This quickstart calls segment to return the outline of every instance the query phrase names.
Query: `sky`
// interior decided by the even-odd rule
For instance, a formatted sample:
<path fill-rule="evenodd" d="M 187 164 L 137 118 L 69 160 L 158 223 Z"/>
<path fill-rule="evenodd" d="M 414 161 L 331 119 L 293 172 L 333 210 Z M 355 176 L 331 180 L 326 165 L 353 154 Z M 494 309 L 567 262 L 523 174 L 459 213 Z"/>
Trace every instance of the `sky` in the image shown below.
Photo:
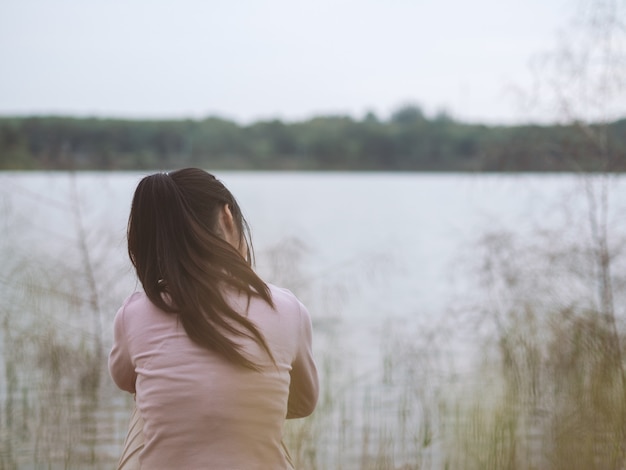
<path fill-rule="evenodd" d="M 216 115 L 243 123 L 276 118 L 291 122 L 321 115 L 350 115 L 358 119 L 370 111 L 383 118 L 404 104 L 416 104 L 431 116 L 443 110 L 458 120 L 488 123 L 512 123 L 543 119 L 525 106 L 522 97 L 532 85 L 531 61 L 554 46 L 572 11 L 572 0 L 255 0 L 0 0 L 0 115 L 49 114 L 135 118 L 200 118 Z"/>

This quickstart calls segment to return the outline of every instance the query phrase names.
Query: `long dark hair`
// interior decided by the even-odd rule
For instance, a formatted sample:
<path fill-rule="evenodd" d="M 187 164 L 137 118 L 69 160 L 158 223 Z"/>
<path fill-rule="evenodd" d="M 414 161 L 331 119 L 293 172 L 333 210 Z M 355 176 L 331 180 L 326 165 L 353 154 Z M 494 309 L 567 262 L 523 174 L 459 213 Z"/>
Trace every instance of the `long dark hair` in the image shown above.
<path fill-rule="evenodd" d="M 132 203 L 127 232 L 129 256 L 147 296 L 151 302 L 164 311 L 179 314 L 180 320 L 189 338 L 199 345 L 222 355 L 232 362 L 253 370 L 259 370 L 257 363 L 243 353 L 238 343 L 232 339 L 233 335 L 253 339 L 273 358 L 261 332 L 241 313 L 234 310 L 225 299 L 224 288 L 231 287 L 250 296 L 258 296 L 273 306 L 269 287 L 256 275 L 251 266 L 252 250 L 249 228 L 233 195 L 220 181 L 206 171 L 194 168 L 187 168 L 167 173 L 158 173 L 143 178 L 137 186 Z M 218 218 L 225 205 L 230 209 L 239 237 L 240 246 L 247 246 L 247 258 L 218 234 Z"/>

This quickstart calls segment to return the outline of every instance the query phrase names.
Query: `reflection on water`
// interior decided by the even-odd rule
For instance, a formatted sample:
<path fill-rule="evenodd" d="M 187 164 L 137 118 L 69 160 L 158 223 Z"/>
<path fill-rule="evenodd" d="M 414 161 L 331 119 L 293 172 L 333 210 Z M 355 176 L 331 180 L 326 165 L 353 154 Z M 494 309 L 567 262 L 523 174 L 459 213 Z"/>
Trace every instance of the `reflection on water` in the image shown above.
<path fill-rule="evenodd" d="M 238 197 L 254 231 L 258 270 L 266 280 L 291 288 L 310 308 L 315 327 L 315 350 L 322 380 L 322 397 L 313 417 L 287 423 L 286 441 L 300 469 L 364 468 L 622 468 L 626 436 L 621 323 L 611 325 L 606 303 L 598 302 L 598 251 L 587 236 L 588 206 L 573 177 L 424 175 L 227 173 L 222 178 Z M 140 175 L 132 174 L 0 173 L 0 413 L 0 469 L 113 469 L 124 437 L 133 400 L 111 383 L 105 366 L 112 318 L 121 301 L 137 287 L 124 251 L 125 221 L 131 194 Z M 605 215 L 610 227 L 611 278 L 615 286 L 626 285 L 626 262 L 618 250 L 626 213 L 616 202 Z M 626 289 L 613 289 L 612 312 L 624 312 Z M 622 201 L 618 179 L 610 181 L 612 200 Z"/>

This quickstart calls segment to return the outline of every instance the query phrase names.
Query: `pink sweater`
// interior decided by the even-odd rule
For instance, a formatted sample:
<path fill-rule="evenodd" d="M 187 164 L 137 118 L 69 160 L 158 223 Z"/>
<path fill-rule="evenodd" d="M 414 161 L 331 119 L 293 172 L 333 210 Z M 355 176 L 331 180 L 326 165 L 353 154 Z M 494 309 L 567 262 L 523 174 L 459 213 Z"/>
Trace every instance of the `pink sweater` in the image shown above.
<path fill-rule="evenodd" d="M 108 360 L 111 377 L 120 388 L 136 395 L 137 407 L 144 421 L 145 446 L 139 457 L 143 468 L 152 470 L 180 468 L 185 470 L 202 469 L 288 469 L 289 465 L 281 449 L 284 419 L 303 417 L 313 412 L 318 396 L 318 377 L 311 350 L 311 320 L 306 309 L 291 292 L 269 285 L 276 310 L 257 298 L 251 299 L 247 314 L 263 334 L 276 360 L 276 366 L 253 340 L 238 338 L 247 353 L 262 365 L 262 372 L 255 372 L 234 365 L 220 356 L 197 345 L 188 338 L 176 315 L 163 312 L 154 306 L 143 293 L 136 293 L 129 297 L 116 315 L 114 323 L 114 344 Z M 228 299 L 239 312 L 246 312 L 247 297 L 233 294 Z"/>

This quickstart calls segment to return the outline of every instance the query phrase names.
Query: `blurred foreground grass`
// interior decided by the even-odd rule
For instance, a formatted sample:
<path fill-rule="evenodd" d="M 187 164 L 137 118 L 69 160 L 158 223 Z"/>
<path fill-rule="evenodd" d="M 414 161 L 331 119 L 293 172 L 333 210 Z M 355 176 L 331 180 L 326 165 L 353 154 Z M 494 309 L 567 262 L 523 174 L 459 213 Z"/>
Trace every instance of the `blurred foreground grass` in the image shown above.
<path fill-rule="evenodd" d="M 363 355 L 342 345 L 343 325 L 335 326 L 333 319 L 316 318 L 315 350 L 322 380 L 322 393 L 317 411 L 310 418 L 287 422 L 285 440 L 298 469 L 622 469 L 626 467 L 626 382 L 623 319 L 626 278 L 621 235 L 599 222 L 588 237 L 583 224 L 534 232 L 529 236 L 503 232 L 486 232 L 468 253 L 467 274 L 476 284 L 472 295 L 437 319 L 430 319 L 428 324 L 406 325 L 390 318 L 378 332 L 378 342 L 363 347 L 374 351 L 363 365 Z M 102 231 L 85 231 L 84 216 L 70 204 L 66 208 L 76 229 L 50 257 L 23 243 L 25 229 L 5 206 L 1 242 L 0 351 L 0 469 L 109 469 L 115 466 L 126 429 L 132 400 L 113 386 L 106 371 L 106 351 L 110 342 L 110 320 L 132 278 L 127 270 L 110 272 L 111 251 L 94 249 L 116 245 L 102 240 Z M 293 239 L 259 253 L 268 268 L 268 279 L 291 288 L 315 311 L 317 301 L 345 302 L 358 293 L 337 285 L 335 293 L 316 291 L 306 279 L 303 243 Z"/>

